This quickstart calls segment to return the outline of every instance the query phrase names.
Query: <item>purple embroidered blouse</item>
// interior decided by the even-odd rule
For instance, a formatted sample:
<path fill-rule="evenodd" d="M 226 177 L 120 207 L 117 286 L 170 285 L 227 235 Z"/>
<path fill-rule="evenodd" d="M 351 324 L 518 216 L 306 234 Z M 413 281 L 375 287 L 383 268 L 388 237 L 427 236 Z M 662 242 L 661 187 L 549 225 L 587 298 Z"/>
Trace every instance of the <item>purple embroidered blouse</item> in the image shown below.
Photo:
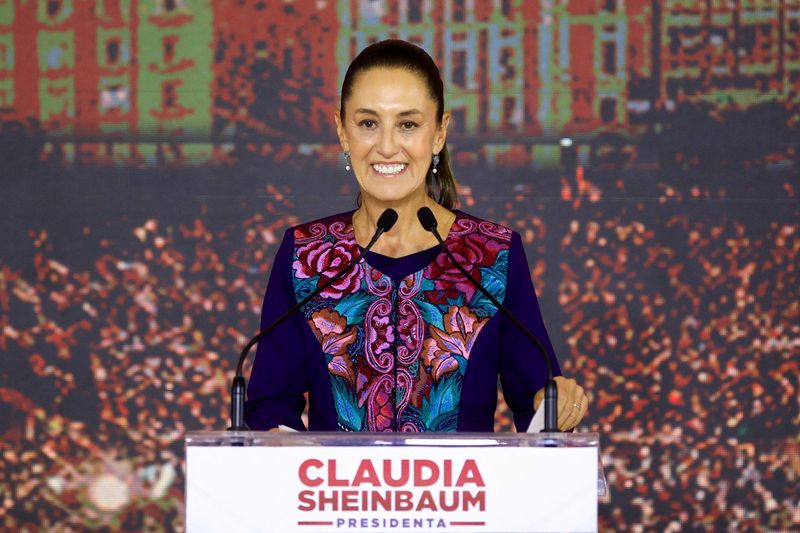
<path fill-rule="evenodd" d="M 309 430 L 382 431 L 493 431 L 498 375 L 518 431 L 525 431 L 533 415 L 533 396 L 546 380 L 546 365 L 532 343 L 451 264 L 440 245 L 402 258 L 391 258 L 370 252 L 350 271 L 260 342 L 249 382 L 245 416 L 250 428 L 261 431 L 282 424 L 302 430 L 301 416 L 309 393 Z M 508 228 L 456 211 L 457 216 L 444 244 L 483 286 L 505 304 L 548 348 L 556 375 L 560 373 L 539 309 L 520 236 Z M 294 227 L 287 231 L 274 260 L 264 300 L 261 322 L 263 328 L 333 275 L 360 252 L 351 223 L 352 211 Z"/>

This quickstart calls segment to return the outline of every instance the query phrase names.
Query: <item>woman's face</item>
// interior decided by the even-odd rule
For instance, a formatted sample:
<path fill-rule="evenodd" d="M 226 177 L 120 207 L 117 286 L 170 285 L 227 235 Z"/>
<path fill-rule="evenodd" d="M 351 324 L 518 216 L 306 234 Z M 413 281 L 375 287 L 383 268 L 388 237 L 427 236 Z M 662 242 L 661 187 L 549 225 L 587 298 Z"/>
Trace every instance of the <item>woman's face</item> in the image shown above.
<path fill-rule="evenodd" d="M 439 124 L 436 115 L 436 103 L 429 94 L 424 82 L 419 76 L 404 69 L 373 68 L 360 74 L 355 80 L 350 97 L 344 104 L 345 114 L 343 121 L 338 113 L 334 116 L 342 149 L 350 152 L 351 166 L 361 189 L 362 198 L 394 203 L 424 195 L 426 175 L 433 155 L 441 150 L 444 144 L 449 115 L 445 115 Z"/>

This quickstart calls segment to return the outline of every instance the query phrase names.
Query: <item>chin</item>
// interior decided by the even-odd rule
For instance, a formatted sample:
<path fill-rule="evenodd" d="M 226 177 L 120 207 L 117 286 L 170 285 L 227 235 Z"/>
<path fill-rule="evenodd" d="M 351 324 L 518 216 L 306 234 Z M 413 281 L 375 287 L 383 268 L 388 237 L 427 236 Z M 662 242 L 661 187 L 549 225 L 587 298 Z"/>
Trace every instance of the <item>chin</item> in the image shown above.
<path fill-rule="evenodd" d="M 377 194 L 367 193 L 361 195 L 368 197 L 370 200 L 382 203 L 390 204 L 394 204 L 401 203 L 406 200 L 411 201 L 412 196 L 408 194 Z"/>
<path fill-rule="evenodd" d="M 373 200 L 384 203 L 393 203 L 402 202 L 406 200 L 410 200 L 418 195 L 418 187 L 399 186 L 401 184 L 394 184 L 390 185 L 384 184 L 381 186 L 371 186 L 362 188 L 362 196 L 367 197 Z"/>

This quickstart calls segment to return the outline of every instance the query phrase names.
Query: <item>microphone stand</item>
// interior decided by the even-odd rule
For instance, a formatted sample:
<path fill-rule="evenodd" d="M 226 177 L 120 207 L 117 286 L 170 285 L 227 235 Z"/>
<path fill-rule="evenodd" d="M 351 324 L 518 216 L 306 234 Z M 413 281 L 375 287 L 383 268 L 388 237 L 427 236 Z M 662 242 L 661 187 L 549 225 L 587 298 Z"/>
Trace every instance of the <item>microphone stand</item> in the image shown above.
<path fill-rule="evenodd" d="M 548 375 L 548 379 L 545 386 L 545 397 L 543 403 L 545 411 L 545 419 L 543 432 L 559 432 L 557 421 L 557 386 L 553 376 L 552 363 L 544 345 L 513 313 L 475 279 L 455 258 L 445 244 L 437 229 L 438 224 L 433 214 L 429 208 L 423 207 L 418 210 L 417 214 L 421 224 L 425 230 L 431 232 L 442 247 L 448 258 L 459 271 L 463 275 L 507 317 L 532 341 L 545 360 Z"/>
<path fill-rule="evenodd" d="M 232 431 L 248 431 L 249 428 L 244 420 L 244 407 L 246 392 L 246 381 L 243 374 L 243 365 L 250 350 L 265 336 L 286 320 L 290 316 L 338 280 L 357 263 L 372 247 L 383 233 L 390 230 L 397 220 L 397 213 L 392 209 L 386 209 L 379 218 L 376 231 L 367 246 L 339 272 L 290 308 L 251 339 L 244 347 L 240 353 L 235 376 L 231 388 L 231 425 L 227 430 Z"/>

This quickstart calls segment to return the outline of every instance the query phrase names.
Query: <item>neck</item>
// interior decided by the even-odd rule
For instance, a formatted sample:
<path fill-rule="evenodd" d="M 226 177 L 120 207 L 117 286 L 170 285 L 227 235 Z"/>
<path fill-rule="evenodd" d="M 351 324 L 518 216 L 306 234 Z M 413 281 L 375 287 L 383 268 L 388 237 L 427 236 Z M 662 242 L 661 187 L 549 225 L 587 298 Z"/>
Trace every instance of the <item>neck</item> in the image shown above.
<path fill-rule="evenodd" d="M 391 208 L 398 212 L 398 221 L 389 232 L 385 233 L 375 245 L 373 251 L 392 257 L 402 257 L 434 246 L 438 243 L 433 236 L 422 228 L 417 217 L 417 210 L 424 206 L 429 207 L 440 222 L 439 226 L 442 236 L 446 235 L 445 229 L 449 228 L 454 216 L 451 212 L 435 203 L 431 198 L 426 195 L 416 201 L 405 200 L 397 203 L 388 203 L 362 198 L 362 204 L 353 216 L 353 224 L 357 241 L 362 246 L 366 245 L 376 228 L 378 219 L 385 209 Z"/>

